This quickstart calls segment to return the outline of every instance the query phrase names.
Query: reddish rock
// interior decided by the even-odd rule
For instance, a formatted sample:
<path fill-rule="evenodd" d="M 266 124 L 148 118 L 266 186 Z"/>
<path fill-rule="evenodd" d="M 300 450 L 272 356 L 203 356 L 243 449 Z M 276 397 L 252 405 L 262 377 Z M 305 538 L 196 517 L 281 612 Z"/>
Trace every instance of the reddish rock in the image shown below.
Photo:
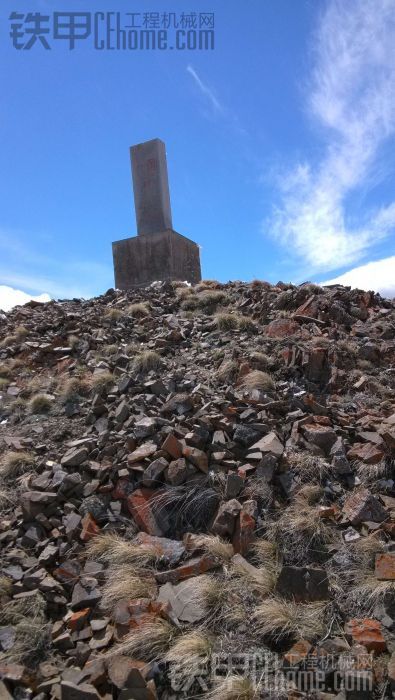
<path fill-rule="evenodd" d="M 243 555 L 248 551 L 254 539 L 254 535 L 256 523 L 254 518 L 248 513 L 242 510 L 241 509 L 238 519 L 236 520 L 236 524 L 232 542 L 235 553 L 239 553 Z"/>
<path fill-rule="evenodd" d="M 129 602 L 128 607 L 130 615 L 129 624 L 129 628 L 138 628 L 149 622 L 153 622 L 157 617 L 162 617 L 166 618 L 168 613 L 169 607 L 166 603 L 159 601 L 154 601 L 149 599 L 141 598 Z"/>
<path fill-rule="evenodd" d="M 210 555 L 206 554 L 201 556 L 190 559 L 176 569 L 155 573 L 155 577 L 158 583 L 164 583 L 169 582 L 174 583 L 205 573 L 210 570 L 218 567 L 221 565 L 218 559 Z"/>
<path fill-rule="evenodd" d="M 375 651 L 379 653 L 386 651 L 386 643 L 382 633 L 382 629 L 381 625 L 377 620 L 371 619 L 353 619 L 346 623 L 345 632 L 351 636 L 354 643 L 361 644 L 369 651 Z"/>
<path fill-rule="evenodd" d="M 91 608 L 85 608 L 79 611 L 78 611 L 71 614 L 67 621 L 67 625 L 71 631 L 80 631 L 86 624 L 89 618 L 91 612 Z"/>
<path fill-rule="evenodd" d="M 170 433 L 166 438 L 161 447 L 161 449 L 165 451 L 174 459 L 179 459 L 182 455 L 182 445 L 179 441 L 174 435 Z"/>
<path fill-rule="evenodd" d="M 343 507 L 343 515 L 350 521 L 352 525 L 358 525 L 365 521 L 381 522 L 388 518 L 388 514 L 378 499 L 370 493 L 369 489 L 363 489 L 351 493 L 345 501 Z"/>
<path fill-rule="evenodd" d="M 395 552 L 390 552 L 388 553 L 381 553 L 376 555 L 375 562 L 375 577 L 379 580 L 395 580 Z"/>
<path fill-rule="evenodd" d="M 88 512 L 82 519 L 81 526 L 82 524 L 82 529 L 80 537 L 83 542 L 87 542 L 95 536 L 100 532 L 100 528 L 97 524 L 92 515 Z"/>
<path fill-rule="evenodd" d="M 284 660 L 286 665 L 291 666 L 296 666 L 305 661 L 311 652 L 312 646 L 310 642 L 304 639 L 300 639 L 298 642 L 297 641 L 285 655 L 284 653 Z"/>
<path fill-rule="evenodd" d="M 280 319 L 282 318 L 271 321 L 266 328 L 266 333 L 269 337 L 273 337 L 284 338 L 295 334 L 299 332 L 300 328 L 298 323 L 290 319 Z"/>
<path fill-rule="evenodd" d="M 384 454 L 383 450 L 376 445 L 372 443 L 357 443 L 347 452 L 347 457 L 350 461 L 355 460 L 361 461 L 367 464 L 376 464 L 380 462 L 383 458 Z"/>
<path fill-rule="evenodd" d="M 185 546 L 182 542 L 162 537 L 158 537 L 152 536 L 144 532 L 139 532 L 134 539 L 134 542 L 154 551 L 158 559 L 165 560 L 169 565 L 173 565 L 177 564 L 184 554 L 186 550 Z"/>
<path fill-rule="evenodd" d="M 151 535 L 161 537 L 163 534 L 158 524 L 152 511 L 152 500 L 157 499 L 160 494 L 159 490 L 154 490 L 144 488 L 138 489 L 128 496 L 127 501 L 127 505 L 130 512 L 138 526 L 147 533 Z"/>
<path fill-rule="evenodd" d="M 318 447 L 327 455 L 329 455 L 331 449 L 337 439 L 337 435 L 331 426 L 316 424 L 312 424 L 303 426 L 302 433 L 308 442 Z"/>
<path fill-rule="evenodd" d="M 203 451 L 193 447 L 188 446 L 184 446 L 182 452 L 183 456 L 187 459 L 197 468 L 204 473 L 208 473 L 208 459 L 207 455 Z"/>

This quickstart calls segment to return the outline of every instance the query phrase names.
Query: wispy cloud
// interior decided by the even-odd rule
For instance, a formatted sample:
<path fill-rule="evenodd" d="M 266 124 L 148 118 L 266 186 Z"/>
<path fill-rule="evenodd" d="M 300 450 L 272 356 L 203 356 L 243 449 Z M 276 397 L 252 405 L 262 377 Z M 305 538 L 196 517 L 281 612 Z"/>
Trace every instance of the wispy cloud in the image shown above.
<path fill-rule="evenodd" d="M 215 95 L 212 89 L 209 88 L 202 80 L 199 76 L 195 69 L 190 65 L 188 65 L 186 71 L 191 75 L 202 94 L 207 98 L 212 107 L 214 111 L 218 113 L 223 113 L 224 109 L 222 105 Z"/>
<path fill-rule="evenodd" d="M 92 260 L 61 259 L 36 251 L 22 241 L 25 236 L 20 232 L 0 230 L 0 285 L 8 286 L 23 294 L 35 295 L 44 293 L 54 298 L 89 297 L 108 288 L 113 283 L 113 272 L 111 266 Z"/>
<path fill-rule="evenodd" d="M 315 37 L 312 72 L 306 99 L 308 112 L 318 126 L 323 140 L 323 157 L 317 162 L 300 162 L 280 180 L 280 204 L 274 212 L 270 225 L 279 239 L 292 248 L 310 268 L 311 272 L 334 269 L 360 260 L 371 246 L 389 235 L 395 225 L 395 202 L 374 210 L 366 211 L 364 216 L 357 219 L 351 216 L 347 205 L 349 196 L 360 189 L 366 189 L 384 144 L 395 132 L 395 0 L 330 0 L 322 16 Z"/>
<path fill-rule="evenodd" d="M 342 284 L 356 288 L 371 290 L 378 292 L 384 297 L 395 298 L 395 256 L 391 256 L 380 260 L 356 267 L 333 279 L 320 283 L 323 284 Z"/>

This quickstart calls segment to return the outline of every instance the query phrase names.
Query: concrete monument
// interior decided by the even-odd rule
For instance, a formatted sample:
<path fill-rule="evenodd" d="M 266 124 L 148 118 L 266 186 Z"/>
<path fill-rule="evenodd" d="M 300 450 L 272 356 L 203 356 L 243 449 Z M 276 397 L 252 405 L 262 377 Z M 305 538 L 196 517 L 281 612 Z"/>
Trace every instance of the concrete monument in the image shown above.
<path fill-rule="evenodd" d="M 130 147 L 135 208 L 137 227 L 137 236 L 112 243 L 114 264 L 115 286 L 119 289 L 128 289 L 149 284 L 156 280 L 186 280 L 194 284 L 201 280 L 200 257 L 197 244 L 173 230 L 168 180 L 165 146 L 160 139 L 153 140 Z"/>

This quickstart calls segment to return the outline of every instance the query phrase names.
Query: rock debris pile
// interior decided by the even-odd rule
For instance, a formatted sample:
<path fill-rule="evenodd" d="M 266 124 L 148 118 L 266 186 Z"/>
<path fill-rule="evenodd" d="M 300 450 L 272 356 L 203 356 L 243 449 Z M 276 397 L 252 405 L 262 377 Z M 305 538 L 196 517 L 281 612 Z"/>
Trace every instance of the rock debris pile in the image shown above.
<path fill-rule="evenodd" d="M 266 698 L 386 698 L 395 690 L 395 303 L 376 294 L 342 287 L 207 281 L 191 288 L 182 283 L 158 283 L 132 293 L 111 290 L 97 299 L 25 304 L 0 317 L 0 698 L 44 700 L 212 698 L 219 700 Z"/>

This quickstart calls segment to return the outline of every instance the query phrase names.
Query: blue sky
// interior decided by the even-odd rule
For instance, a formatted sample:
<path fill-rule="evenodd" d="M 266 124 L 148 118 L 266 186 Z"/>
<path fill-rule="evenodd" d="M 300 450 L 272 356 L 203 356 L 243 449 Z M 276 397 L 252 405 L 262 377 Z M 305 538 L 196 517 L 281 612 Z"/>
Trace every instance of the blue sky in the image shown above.
<path fill-rule="evenodd" d="M 10 11 L 49 14 L 66 8 L 48 0 L 3 1 L 0 11 L 1 104 L 0 109 L 1 168 L 0 209 L 0 307 L 11 303 L 8 287 L 34 295 L 46 293 L 56 297 L 97 295 L 114 285 L 110 242 L 136 234 L 128 148 L 132 144 L 158 137 L 166 142 L 174 228 L 200 244 L 203 276 L 220 280 L 323 281 L 338 279 L 395 295 L 395 138 L 395 0 L 250 0 L 247 4 L 236 0 L 190 0 L 164 0 L 109 3 L 68 0 L 66 11 L 110 11 L 145 13 L 215 12 L 215 49 L 211 51 L 176 50 L 138 51 L 95 50 L 91 40 L 79 41 L 71 52 L 66 41 L 50 39 L 51 51 L 36 43 L 30 50 L 15 50 L 10 37 Z"/>

